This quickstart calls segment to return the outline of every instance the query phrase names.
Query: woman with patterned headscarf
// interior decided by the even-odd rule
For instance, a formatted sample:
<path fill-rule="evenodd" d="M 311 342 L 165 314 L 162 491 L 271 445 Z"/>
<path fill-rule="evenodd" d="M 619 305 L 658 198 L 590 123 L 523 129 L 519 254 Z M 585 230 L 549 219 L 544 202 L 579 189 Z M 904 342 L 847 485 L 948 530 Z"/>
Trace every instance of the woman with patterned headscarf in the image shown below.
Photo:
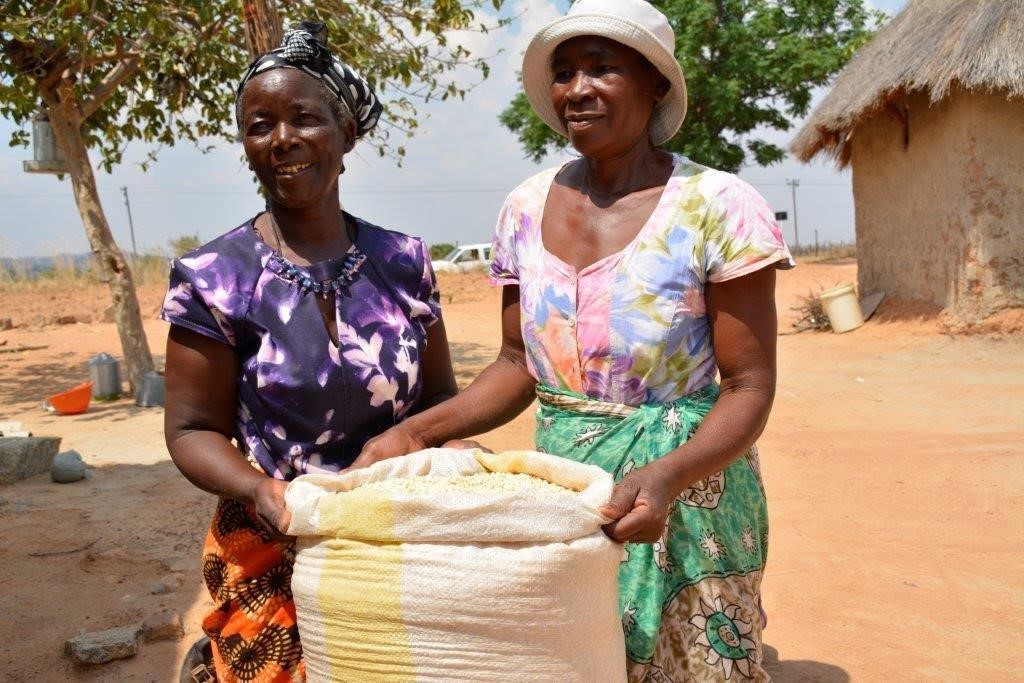
<path fill-rule="evenodd" d="M 376 124 L 382 108 L 369 85 L 328 50 L 322 24 L 305 24 L 285 36 L 283 45 L 254 61 L 237 88 L 236 116 L 246 155 L 267 196 L 267 210 L 174 262 L 161 318 L 171 323 L 166 360 L 166 440 L 173 462 L 191 482 L 221 498 L 203 550 L 202 571 L 215 605 L 202 624 L 211 641 L 216 680 L 300 681 L 305 674 L 290 586 L 295 541 L 285 535 L 289 519 L 282 497 L 288 481 L 301 473 L 338 471 L 350 465 L 370 438 L 457 392 L 428 253 L 421 240 L 378 227 L 341 209 L 338 177 L 344 172 L 343 157 Z"/>

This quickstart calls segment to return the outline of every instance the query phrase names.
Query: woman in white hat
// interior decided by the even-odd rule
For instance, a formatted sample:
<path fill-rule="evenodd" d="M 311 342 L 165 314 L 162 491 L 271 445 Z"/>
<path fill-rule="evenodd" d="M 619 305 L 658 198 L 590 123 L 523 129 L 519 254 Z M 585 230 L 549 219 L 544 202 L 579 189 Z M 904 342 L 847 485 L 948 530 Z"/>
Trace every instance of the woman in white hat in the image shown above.
<path fill-rule="evenodd" d="M 526 49 L 522 80 L 530 103 L 544 122 L 569 139 L 582 158 L 528 179 L 509 195 L 499 218 L 493 247 L 492 283 L 503 286 L 503 344 L 499 358 L 456 398 L 411 418 L 367 444 L 356 465 L 490 429 L 510 419 L 539 397 L 537 449 L 606 468 L 620 482 L 605 510 L 608 536 L 626 543 L 620 574 L 620 598 L 630 680 L 677 681 L 768 678 L 762 666 L 760 584 L 767 548 L 767 514 L 754 443 L 768 419 L 775 388 L 775 270 L 793 265 L 770 208 L 754 189 L 730 174 L 710 169 L 656 147 L 676 135 L 685 117 L 687 98 L 683 74 L 674 54 L 674 34 L 665 16 L 643 0 L 579 0 L 566 15 L 541 29 Z"/>

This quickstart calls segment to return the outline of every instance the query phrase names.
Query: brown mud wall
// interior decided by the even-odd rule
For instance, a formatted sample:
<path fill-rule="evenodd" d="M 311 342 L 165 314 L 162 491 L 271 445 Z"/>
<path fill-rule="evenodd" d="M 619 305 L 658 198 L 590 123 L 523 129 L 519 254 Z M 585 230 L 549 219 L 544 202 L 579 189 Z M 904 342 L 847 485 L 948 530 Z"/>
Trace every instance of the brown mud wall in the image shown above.
<path fill-rule="evenodd" d="M 888 107 L 859 126 L 851 140 L 860 290 L 864 294 L 880 290 L 891 296 L 934 303 L 965 323 L 979 322 L 1005 308 L 1024 307 L 1024 100 L 993 94 L 958 90 L 939 103 L 930 104 L 926 95 L 915 94 L 895 99 Z"/>

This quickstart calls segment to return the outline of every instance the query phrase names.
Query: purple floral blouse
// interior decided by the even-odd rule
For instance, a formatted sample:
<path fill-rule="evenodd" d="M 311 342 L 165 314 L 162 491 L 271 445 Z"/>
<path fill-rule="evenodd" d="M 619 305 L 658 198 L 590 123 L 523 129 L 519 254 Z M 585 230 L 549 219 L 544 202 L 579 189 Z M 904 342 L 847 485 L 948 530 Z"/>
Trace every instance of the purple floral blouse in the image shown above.
<path fill-rule="evenodd" d="M 420 356 L 426 344 L 427 328 L 440 317 L 436 282 L 424 242 L 350 217 L 357 227 L 355 249 L 366 256 L 351 282 L 334 298 L 339 344 L 332 342 L 313 293 L 303 291 L 289 274 L 290 264 L 258 237 L 252 220 L 174 261 L 161 319 L 234 347 L 239 359 L 236 441 L 271 477 L 288 480 L 307 472 L 334 472 L 351 464 L 367 440 L 402 420 L 421 395 Z M 294 265 L 301 274 L 309 271 Z"/>

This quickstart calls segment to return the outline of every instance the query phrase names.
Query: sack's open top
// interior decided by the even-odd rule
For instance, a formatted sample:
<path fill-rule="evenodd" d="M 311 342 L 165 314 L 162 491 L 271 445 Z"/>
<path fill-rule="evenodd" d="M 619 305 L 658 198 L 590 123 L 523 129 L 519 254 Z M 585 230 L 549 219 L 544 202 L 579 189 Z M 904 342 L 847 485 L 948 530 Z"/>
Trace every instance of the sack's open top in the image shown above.
<path fill-rule="evenodd" d="M 370 467 L 337 475 L 313 474 L 300 476 L 289 485 L 285 495 L 287 507 L 293 513 L 288 533 L 297 536 L 320 536 L 379 542 L 450 542 L 511 543 L 567 541 L 594 533 L 609 520 L 598 512 L 598 507 L 609 500 L 614 483 L 610 475 L 599 468 L 539 452 L 513 451 L 491 454 L 479 450 L 430 449 L 376 463 Z M 420 476 L 457 477 L 487 472 L 527 474 L 566 488 L 565 494 L 523 488 L 518 490 L 472 491 L 444 488 L 429 494 L 361 487 L 367 483 Z"/>

